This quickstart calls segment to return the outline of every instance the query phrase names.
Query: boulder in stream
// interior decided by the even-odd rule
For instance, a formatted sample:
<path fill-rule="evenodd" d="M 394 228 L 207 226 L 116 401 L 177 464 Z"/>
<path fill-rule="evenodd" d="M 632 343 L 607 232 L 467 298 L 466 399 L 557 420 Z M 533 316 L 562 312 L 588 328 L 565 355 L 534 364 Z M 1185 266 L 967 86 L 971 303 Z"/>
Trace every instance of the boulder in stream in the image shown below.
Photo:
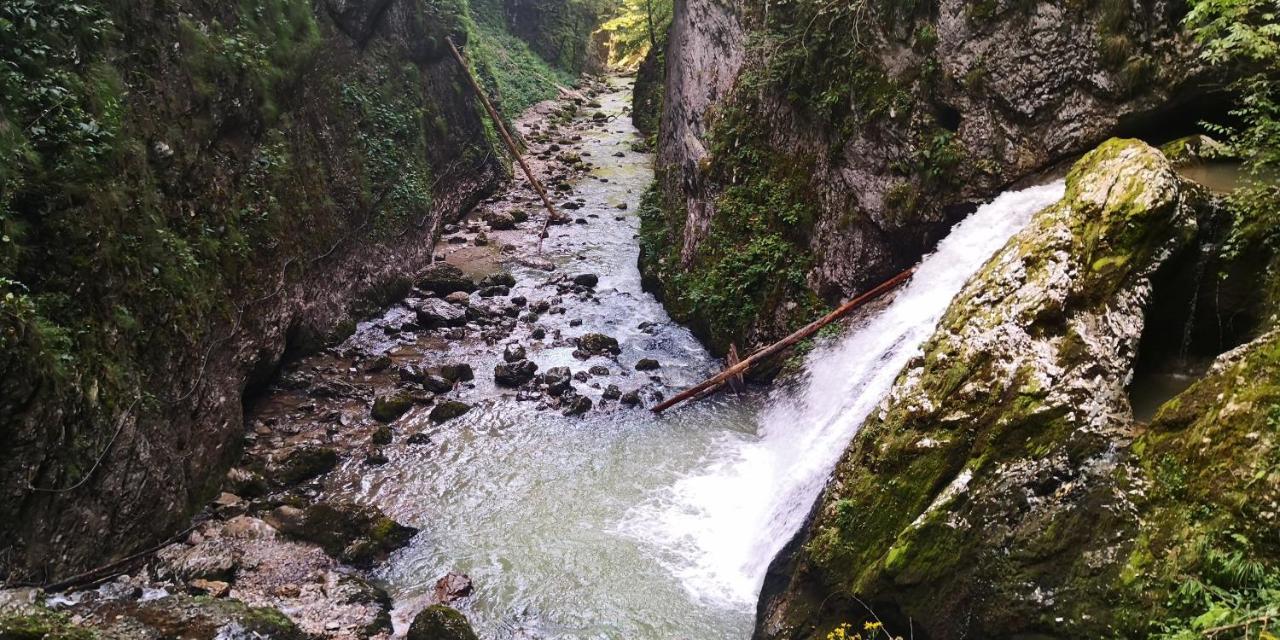
<path fill-rule="evenodd" d="M 443 400 L 433 408 L 429 415 L 430 421 L 437 423 L 442 423 L 461 416 L 465 414 L 471 410 L 471 405 L 455 400 Z"/>
<path fill-rule="evenodd" d="M 474 282 L 465 276 L 461 270 L 454 266 L 443 262 L 438 262 L 428 268 L 418 282 L 418 286 L 425 290 L 431 291 L 441 296 L 456 292 L 470 292 L 476 290 L 477 286 Z"/>
<path fill-rule="evenodd" d="M 532 380 L 538 368 L 536 364 L 527 360 L 521 360 L 514 362 L 497 364 L 494 373 L 495 383 L 499 386 L 511 388 L 518 387 Z"/>
<path fill-rule="evenodd" d="M 436 604 L 428 607 L 416 615 L 407 633 L 406 640 L 479 640 L 463 614 L 454 609 L 442 604 Z"/>
<path fill-rule="evenodd" d="M 467 311 L 455 305 L 438 298 L 412 299 L 407 304 L 415 313 L 420 325 L 425 328 L 456 327 L 465 325 L 467 320 Z"/>

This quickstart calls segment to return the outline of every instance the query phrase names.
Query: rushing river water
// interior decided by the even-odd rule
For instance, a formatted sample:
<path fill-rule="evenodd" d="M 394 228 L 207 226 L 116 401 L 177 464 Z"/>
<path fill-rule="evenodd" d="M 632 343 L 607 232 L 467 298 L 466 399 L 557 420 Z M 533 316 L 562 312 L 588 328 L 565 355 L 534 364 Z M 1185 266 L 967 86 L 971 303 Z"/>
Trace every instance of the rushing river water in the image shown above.
<path fill-rule="evenodd" d="M 420 346 L 390 346 L 399 358 L 417 357 L 427 364 L 463 359 L 475 367 L 477 382 L 460 396 L 476 409 L 443 425 L 413 425 L 432 435 L 431 446 L 391 448 L 390 464 L 372 469 L 354 463 L 338 471 L 328 490 L 376 503 L 399 520 L 422 529 L 412 545 L 394 555 L 381 574 L 402 612 L 412 612 L 428 597 L 437 578 L 452 570 L 470 575 L 476 593 L 460 605 L 484 638 L 740 639 L 750 637 L 756 597 L 768 562 L 799 526 L 844 446 L 928 334 L 964 281 L 1039 209 L 1062 195 L 1061 183 L 1005 194 L 960 224 L 893 299 L 858 318 L 842 337 L 820 345 L 807 357 L 806 372 L 796 383 L 765 394 L 722 395 L 657 416 L 643 409 L 599 408 L 581 417 L 565 417 L 493 387 L 491 373 L 501 351 L 478 340 L 450 342 L 442 354 Z M 603 385 L 659 387 L 667 396 L 715 371 L 719 364 L 642 289 L 636 265 L 638 221 L 633 212 L 652 175 L 649 156 L 626 151 L 637 136 L 624 112 L 630 87 L 619 83 L 602 101 L 604 112 L 622 116 L 606 126 L 585 130 L 579 146 L 599 166 L 573 190 L 585 205 L 576 213 L 592 223 L 554 227 L 544 251 L 562 273 L 599 273 L 596 299 L 564 298 L 565 315 L 545 316 L 540 325 L 572 337 L 596 330 L 617 337 L 623 350 L 617 360 L 576 361 L 567 344 L 531 339 L 524 324 L 513 335 L 540 367 L 610 368 L 579 388 L 598 401 Z M 547 272 L 521 267 L 519 251 L 501 258 L 519 282 L 511 293 L 535 300 L 548 297 Z M 632 370 L 639 358 L 655 358 L 663 365 L 653 376 Z"/>

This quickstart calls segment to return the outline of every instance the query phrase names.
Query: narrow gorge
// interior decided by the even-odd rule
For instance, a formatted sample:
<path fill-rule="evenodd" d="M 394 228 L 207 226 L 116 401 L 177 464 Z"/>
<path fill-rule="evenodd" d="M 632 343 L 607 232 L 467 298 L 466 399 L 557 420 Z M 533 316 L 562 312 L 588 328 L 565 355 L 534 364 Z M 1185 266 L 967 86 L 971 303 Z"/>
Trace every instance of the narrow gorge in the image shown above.
<path fill-rule="evenodd" d="M 1280 281 L 1275 273 L 1280 197 L 1280 9 L 1270 0 L 980 0 L 164 0 L 14 0 L 0 13 L 0 640 L 177 639 L 665 639 L 1272 638 L 1280 633 Z M 747 372 L 690 399 L 683 392 L 746 359 Z M 856 298 L 851 314 L 811 324 Z"/>

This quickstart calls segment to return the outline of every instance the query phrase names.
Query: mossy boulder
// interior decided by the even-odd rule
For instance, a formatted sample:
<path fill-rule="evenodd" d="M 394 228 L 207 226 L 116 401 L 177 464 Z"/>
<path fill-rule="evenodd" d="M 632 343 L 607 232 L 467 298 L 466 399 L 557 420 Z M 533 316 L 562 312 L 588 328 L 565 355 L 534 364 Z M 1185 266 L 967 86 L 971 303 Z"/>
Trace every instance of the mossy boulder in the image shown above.
<path fill-rule="evenodd" d="M 18 611 L 8 611 L 0 610 L 0 638 L 7 640 L 95 640 L 101 636 L 94 631 L 72 622 L 70 618 L 64 614 L 53 612 L 42 607 L 30 606 Z"/>
<path fill-rule="evenodd" d="M 433 605 L 426 608 L 415 617 L 406 636 L 408 640 L 479 640 L 464 615 L 456 610 L 444 605 Z"/>
<path fill-rule="evenodd" d="M 338 457 L 336 450 L 328 447 L 318 446 L 302 446 L 289 453 L 280 464 L 276 466 L 273 474 L 274 480 L 279 484 L 286 486 L 297 484 L 310 480 L 331 470 L 337 465 Z"/>
<path fill-rule="evenodd" d="M 356 504 L 350 502 L 315 503 L 304 509 L 286 506 L 275 509 L 269 516 L 269 522 L 279 530 L 287 535 L 319 545 L 329 555 L 358 567 L 368 567 L 391 552 L 407 545 L 417 533 L 417 529 L 399 524 L 387 516 L 377 506 Z"/>
<path fill-rule="evenodd" d="M 1068 176 L 1065 198 L 1041 212 L 965 285 L 918 356 L 903 370 L 880 410 L 868 418 L 845 453 L 808 526 L 790 550 L 776 560 L 763 594 L 758 632 L 764 638 L 822 637 L 840 623 L 868 618 L 865 602 L 890 622 L 910 623 L 931 638 L 1024 636 L 1042 638 L 1112 637 L 1139 633 L 1124 609 L 1123 559 L 1140 527 L 1123 453 L 1136 434 L 1126 390 L 1132 371 L 1154 271 L 1176 250 L 1191 244 L 1208 203 L 1206 191 L 1178 176 L 1160 152 L 1136 140 L 1111 140 L 1078 161 Z"/>
<path fill-rule="evenodd" d="M 377 397 L 371 409 L 371 416 L 376 420 L 386 423 L 393 422 L 408 412 L 413 405 L 413 399 L 409 394 L 401 393 L 396 393 Z"/>
<path fill-rule="evenodd" d="M 472 407 L 466 403 L 454 400 L 443 400 L 436 405 L 429 414 L 429 418 L 436 423 L 442 423 L 461 416 L 470 411 Z"/>

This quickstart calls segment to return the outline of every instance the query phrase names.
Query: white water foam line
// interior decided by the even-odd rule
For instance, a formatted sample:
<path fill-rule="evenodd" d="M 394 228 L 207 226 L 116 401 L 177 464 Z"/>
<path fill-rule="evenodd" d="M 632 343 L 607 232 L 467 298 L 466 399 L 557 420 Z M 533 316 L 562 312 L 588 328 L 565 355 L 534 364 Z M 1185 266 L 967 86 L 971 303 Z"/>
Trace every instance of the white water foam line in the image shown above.
<path fill-rule="evenodd" d="M 754 434 L 726 434 L 695 472 L 630 511 L 618 530 L 651 546 L 660 560 L 695 598 L 710 606 L 753 610 L 769 562 L 797 531 L 845 448 L 870 412 L 879 404 L 906 363 L 917 353 L 965 282 L 1039 211 L 1063 197 L 1065 186 L 1062 181 L 1005 193 L 964 219 L 921 263 L 913 278 L 900 290 L 889 305 L 835 341 L 820 347 L 807 356 L 805 380 L 798 390 L 774 392 Z"/>

